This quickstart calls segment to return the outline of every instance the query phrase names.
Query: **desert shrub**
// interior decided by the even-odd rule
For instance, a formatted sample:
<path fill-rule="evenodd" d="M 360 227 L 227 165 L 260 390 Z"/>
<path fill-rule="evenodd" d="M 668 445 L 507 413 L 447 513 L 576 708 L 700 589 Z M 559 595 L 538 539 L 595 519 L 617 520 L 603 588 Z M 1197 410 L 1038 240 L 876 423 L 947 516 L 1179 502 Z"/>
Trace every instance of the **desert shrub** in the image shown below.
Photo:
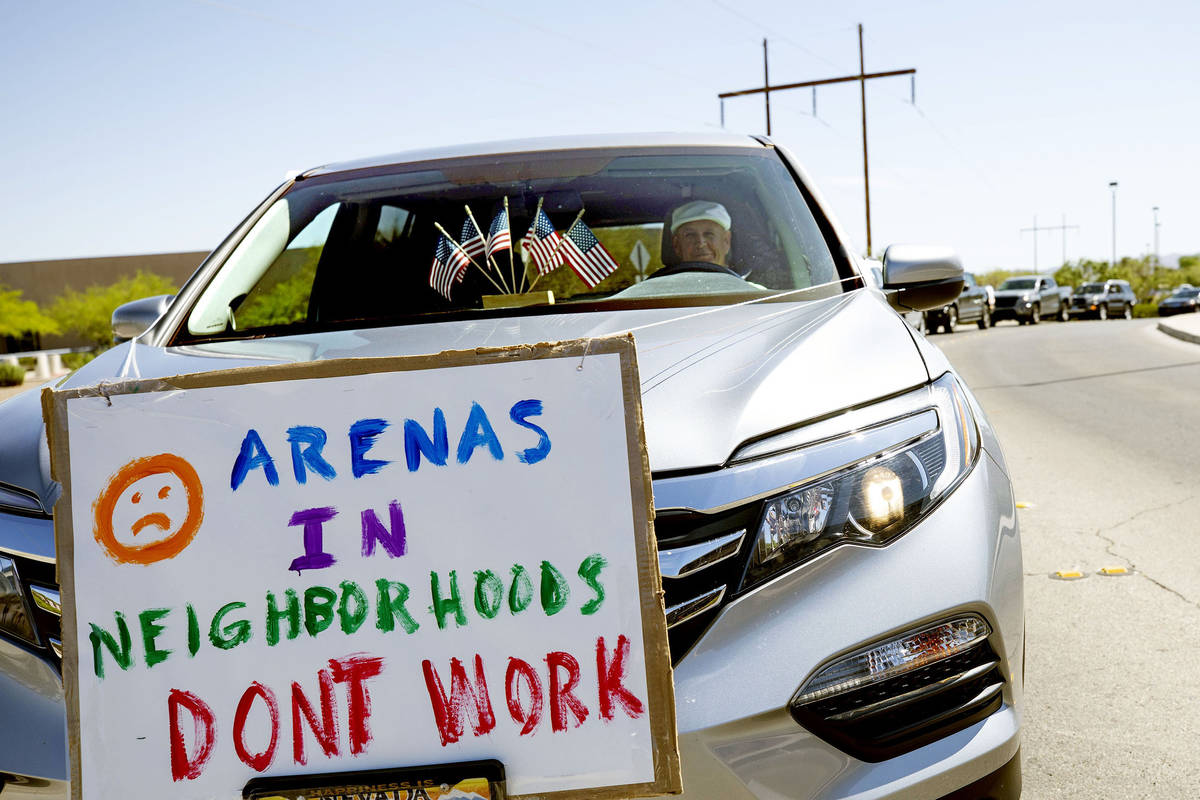
<path fill-rule="evenodd" d="M 61 358 L 64 366 L 68 369 L 73 370 L 77 369 L 88 363 L 96 357 L 96 353 L 91 351 L 86 352 L 78 352 L 64 353 Z"/>
<path fill-rule="evenodd" d="M 7 363 L 0 363 L 0 386 L 17 386 L 23 383 L 25 375 L 25 370 L 18 365 Z"/>

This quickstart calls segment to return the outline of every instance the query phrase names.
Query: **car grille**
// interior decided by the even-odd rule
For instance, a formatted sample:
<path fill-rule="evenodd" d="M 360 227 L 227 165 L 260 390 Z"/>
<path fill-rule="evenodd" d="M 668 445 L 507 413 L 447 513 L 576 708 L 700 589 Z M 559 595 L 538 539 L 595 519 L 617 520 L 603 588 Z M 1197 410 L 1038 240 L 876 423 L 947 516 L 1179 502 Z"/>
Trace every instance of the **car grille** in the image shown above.
<path fill-rule="evenodd" d="M 62 654 L 60 597 L 56 580 L 56 568 L 54 564 L 36 560 L 15 554 L 3 553 L 5 557 L 13 560 L 25 594 L 25 598 L 35 632 L 36 642 L 25 642 L 26 646 L 31 646 L 41 655 L 60 667 Z"/>
<path fill-rule="evenodd" d="M 1072 297 L 1070 301 L 1071 307 L 1078 308 L 1085 308 L 1089 306 L 1088 299 L 1083 297 Z"/>
<path fill-rule="evenodd" d="M 995 308 L 1012 308 L 1016 306 L 1019 300 L 1019 297 L 997 297 L 995 303 Z"/>
<path fill-rule="evenodd" d="M 793 718 L 811 732 L 861 761 L 876 762 L 897 756 L 972 725 L 997 711 L 1003 704 L 1002 693 L 1005 681 L 1000 671 L 1000 659 L 987 643 L 983 642 L 962 653 L 946 658 L 891 679 L 869 684 L 834 696 L 790 708 Z"/>
<path fill-rule="evenodd" d="M 666 511 L 657 513 L 655 524 L 667 614 L 668 636 L 673 663 L 677 664 L 696 642 L 736 591 L 744 573 L 763 505 L 756 502 L 720 514 L 704 514 L 688 511 Z"/>

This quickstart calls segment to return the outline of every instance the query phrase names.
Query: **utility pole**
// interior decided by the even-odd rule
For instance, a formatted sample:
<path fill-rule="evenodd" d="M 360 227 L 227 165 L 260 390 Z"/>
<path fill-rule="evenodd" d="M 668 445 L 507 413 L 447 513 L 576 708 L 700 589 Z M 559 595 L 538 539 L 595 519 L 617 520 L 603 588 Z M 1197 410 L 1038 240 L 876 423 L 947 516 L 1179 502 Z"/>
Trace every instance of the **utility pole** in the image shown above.
<path fill-rule="evenodd" d="M 1156 268 L 1160 265 L 1159 254 L 1159 230 L 1160 224 L 1158 220 L 1158 213 L 1159 209 L 1158 205 L 1153 207 L 1154 223 L 1154 265 Z"/>
<path fill-rule="evenodd" d="M 865 89 L 865 77 L 863 43 L 863 27 L 860 22 L 857 27 L 858 32 L 860 71 L 859 75 L 861 103 L 862 136 L 863 146 L 864 181 L 865 212 L 866 222 L 867 256 L 870 257 L 872 253 L 872 247 L 870 213 L 867 124 Z"/>
<path fill-rule="evenodd" d="M 793 89 L 813 87 L 813 106 L 815 117 L 816 101 L 815 87 L 852 81 L 860 83 L 860 95 L 862 114 L 864 183 L 866 218 L 867 255 L 870 256 L 872 249 L 869 190 L 869 169 L 867 139 L 865 84 L 867 80 L 906 75 L 916 76 L 916 69 L 905 69 L 874 73 L 865 73 L 865 65 L 862 36 L 863 32 L 862 25 L 858 24 L 860 70 L 858 74 L 840 77 L 775 85 L 770 85 L 767 64 L 767 43 L 765 39 L 763 43 L 764 57 L 764 83 L 762 87 L 720 93 L 722 120 L 725 98 L 764 93 L 767 118 L 767 135 L 771 134 L 769 102 L 769 93 Z M 915 77 L 912 80 L 912 92 L 915 103 Z"/>
<path fill-rule="evenodd" d="M 770 97 L 769 70 L 768 65 L 768 46 L 767 39 L 763 38 L 763 45 L 764 85 L 764 93 L 766 120 L 766 132 L 767 136 L 771 136 Z"/>
<path fill-rule="evenodd" d="M 1118 185 L 1118 181 L 1110 181 L 1108 185 L 1112 193 L 1112 253 L 1110 261 L 1110 270 L 1115 269 L 1116 257 L 1116 192 Z"/>
<path fill-rule="evenodd" d="M 1066 216 L 1064 212 L 1061 226 L 1047 226 L 1039 227 L 1037 223 L 1037 216 L 1034 214 L 1034 223 L 1032 228 L 1025 228 L 1021 229 L 1021 233 L 1033 231 L 1034 235 L 1034 271 L 1038 272 L 1037 241 L 1037 233 L 1041 231 L 1053 231 L 1057 230 L 1062 231 L 1062 263 L 1066 264 L 1066 257 L 1065 234 L 1068 229 L 1078 230 L 1078 226 L 1068 226 L 1066 223 Z"/>
<path fill-rule="evenodd" d="M 1033 264 L 1034 272 L 1038 272 L 1037 243 L 1037 233 L 1041 230 L 1045 230 L 1045 228 L 1039 228 L 1037 224 L 1037 217 L 1035 213 L 1033 220 L 1034 220 L 1032 228 L 1025 228 L 1021 229 L 1022 233 L 1032 231 L 1034 235 L 1033 238 Z"/>

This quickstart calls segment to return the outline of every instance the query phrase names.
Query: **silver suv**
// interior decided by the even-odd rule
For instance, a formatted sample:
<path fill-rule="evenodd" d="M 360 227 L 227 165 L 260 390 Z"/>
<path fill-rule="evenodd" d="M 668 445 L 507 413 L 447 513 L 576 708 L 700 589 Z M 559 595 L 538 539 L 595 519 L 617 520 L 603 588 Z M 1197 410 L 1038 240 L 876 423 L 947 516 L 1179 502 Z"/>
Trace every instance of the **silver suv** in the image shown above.
<path fill-rule="evenodd" d="M 1129 283 L 1123 280 L 1112 279 L 1106 281 L 1085 283 L 1075 290 L 1070 299 L 1069 313 L 1072 318 L 1094 317 L 1101 320 L 1112 318 L 1132 319 L 1133 307 L 1137 301 Z"/>
<path fill-rule="evenodd" d="M 315 359 L 414 354 L 635 332 L 674 677 L 686 797 L 1017 797 L 1020 791 L 1023 625 L 1021 552 L 1014 501 L 1000 445 L 975 399 L 942 355 L 895 313 L 943 306 L 961 291 L 961 265 L 941 248 L 891 247 L 876 284 L 793 157 L 765 138 L 666 135 L 527 141 L 421 152 L 312 169 L 278 187 L 215 250 L 169 304 L 157 297 L 117 310 L 115 328 L 136 338 L 106 352 L 60 384 L 72 388 L 125 376 L 148 377 Z M 28 392 L 0 407 L 0 733 L 0 774 L 4 797 L 65 797 L 69 793 L 52 512 L 55 501 L 37 395 Z"/>

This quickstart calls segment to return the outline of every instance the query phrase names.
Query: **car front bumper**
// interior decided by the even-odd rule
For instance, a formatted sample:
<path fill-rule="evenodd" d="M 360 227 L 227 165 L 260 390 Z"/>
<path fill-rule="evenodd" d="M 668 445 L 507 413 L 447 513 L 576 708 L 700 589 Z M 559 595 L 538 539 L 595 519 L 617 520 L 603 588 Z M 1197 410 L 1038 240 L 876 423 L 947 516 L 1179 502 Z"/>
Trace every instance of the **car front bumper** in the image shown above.
<path fill-rule="evenodd" d="M 1011 787 L 1013 768 L 1019 770 L 1023 639 L 1022 570 L 1018 527 L 1009 479 L 985 450 L 964 482 L 918 526 L 885 548 L 842 546 L 728 603 L 675 669 L 675 689 L 685 797 L 694 798 L 937 798 L 1000 774 Z M 985 719 L 908 753 L 876 763 L 857 760 L 800 726 L 788 712 L 789 701 L 807 677 L 831 659 L 878 640 L 965 612 L 981 615 L 993 630 L 988 643 L 1000 658 L 1000 670 L 1005 679 L 1001 707 Z M 7 641 L 0 641 L 0 719 L 21 722 L 0 727 L 0 769 L 4 798 L 45 798 L 70 796 L 62 686 L 54 665 Z"/>
<path fill-rule="evenodd" d="M 1069 307 L 1068 312 L 1069 316 L 1076 317 L 1090 317 L 1099 316 L 1101 305 L 1100 303 L 1081 306 L 1074 306 Z"/>
<path fill-rule="evenodd" d="M 1032 317 L 1034 304 L 1022 302 L 1014 306 L 997 307 L 993 310 L 991 315 L 993 321 L 1002 321 L 1008 319 L 1028 319 Z"/>

